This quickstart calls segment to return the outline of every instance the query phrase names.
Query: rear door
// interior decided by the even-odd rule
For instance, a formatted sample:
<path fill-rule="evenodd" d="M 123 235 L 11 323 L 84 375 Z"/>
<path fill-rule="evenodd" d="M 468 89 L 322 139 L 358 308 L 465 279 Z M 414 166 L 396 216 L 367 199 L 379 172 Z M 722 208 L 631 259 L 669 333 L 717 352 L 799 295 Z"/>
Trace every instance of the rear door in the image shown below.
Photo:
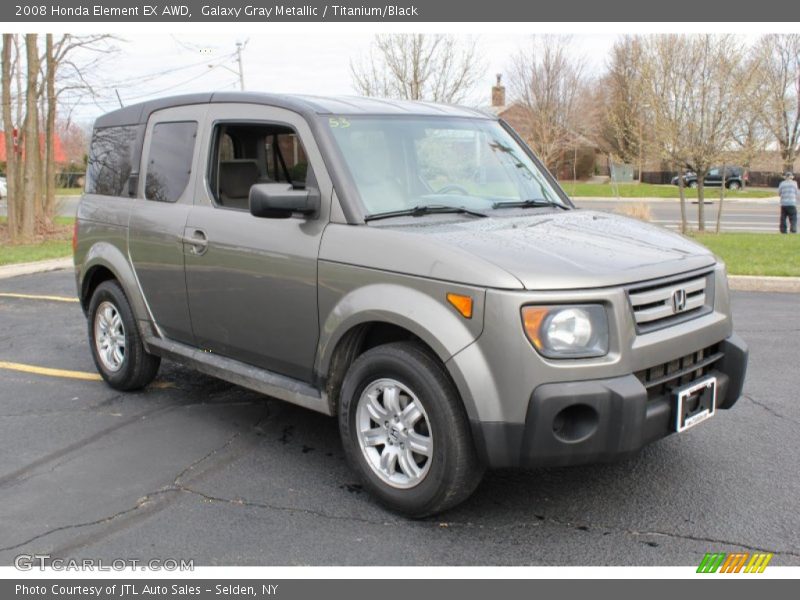
<path fill-rule="evenodd" d="M 716 167 L 709 170 L 704 181 L 705 185 L 717 186 L 721 185 L 722 177 L 722 171 L 720 167 Z"/>
<path fill-rule="evenodd" d="M 197 141 L 208 105 L 193 105 L 162 110 L 153 113 L 147 124 L 137 195 L 131 214 L 129 225 L 129 250 L 132 263 L 150 310 L 159 328 L 169 338 L 189 344 L 194 342 L 188 308 L 184 268 L 184 230 L 193 199 L 195 173 L 193 169 L 199 152 Z"/>
<path fill-rule="evenodd" d="M 329 219 L 332 185 L 309 127 L 303 118 L 293 112 L 273 107 L 242 104 L 211 104 L 208 115 L 209 129 L 203 137 L 201 162 L 206 166 L 206 175 L 198 185 L 194 205 L 186 223 L 185 237 L 203 239 L 202 245 L 186 252 L 186 282 L 194 336 L 201 348 L 301 380 L 311 381 L 319 330 L 317 295 L 317 262 L 322 232 Z M 278 182 L 303 187 L 306 180 L 308 186 L 320 190 L 321 213 L 311 218 L 298 216 L 285 219 L 256 218 L 249 213 L 247 198 L 251 185 L 258 182 Z"/>

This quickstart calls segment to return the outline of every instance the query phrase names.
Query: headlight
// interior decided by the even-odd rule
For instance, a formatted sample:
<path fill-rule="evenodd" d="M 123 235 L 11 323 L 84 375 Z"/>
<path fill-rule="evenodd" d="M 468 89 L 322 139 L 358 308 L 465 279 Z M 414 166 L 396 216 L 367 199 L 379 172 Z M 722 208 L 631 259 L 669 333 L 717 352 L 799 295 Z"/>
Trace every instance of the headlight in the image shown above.
<path fill-rule="evenodd" d="M 604 356 L 608 351 L 609 339 L 607 318 L 605 309 L 599 305 L 578 305 L 574 306 L 526 306 L 522 308 L 523 327 L 528 338 L 540 354 L 549 358 L 583 358 Z"/>

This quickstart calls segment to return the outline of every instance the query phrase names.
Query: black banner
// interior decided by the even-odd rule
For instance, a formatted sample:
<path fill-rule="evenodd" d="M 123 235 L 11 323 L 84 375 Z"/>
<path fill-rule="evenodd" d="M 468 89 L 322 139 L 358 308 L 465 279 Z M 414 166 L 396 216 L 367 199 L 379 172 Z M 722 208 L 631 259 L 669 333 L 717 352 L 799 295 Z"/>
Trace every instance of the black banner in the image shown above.
<path fill-rule="evenodd" d="M 796 587 L 796 582 L 789 580 L 760 580 L 712 576 L 703 581 L 691 580 L 594 580 L 444 580 L 221 580 L 161 579 L 147 580 L 85 580 L 73 579 L 51 580 L 0 581 L 0 596 L 5 600 L 84 600 L 92 598 L 100 600 L 122 599 L 139 600 L 200 600 L 244 598 L 294 600 L 378 597 L 382 600 L 435 599 L 454 598 L 461 600 L 496 598 L 606 598 L 621 594 L 625 597 L 641 596 L 653 600 L 674 600 L 675 596 L 683 598 L 722 596 L 732 599 L 747 598 L 768 593 L 773 597 L 790 597 L 790 590 Z"/>
<path fill-rule="evenodd" d="M 342 22 L 544 22 L 574 21 L 579 22 L 649 21 L 664 22 L 767 22 L 786 19 L 787 4 L 782 0 L 763 0 L 756 6 L 737 0 L 730 0 L 723 4 L 690 0 L 674 0 L 659 3 L 634 0 L 551 2 L 542 1 L 496 0 L 489 2 L 474 0 L 402 0 L 392 3 L 381 0 L 334 0 L 330 3 L 317 0 L 284 1 L 254 0 L 179 0 L 175 3 L 131 0 L 50 0 L 35 2 L 12 1 L 0 3 L 0 20 L 7 22 L 202 22 L 310 22 L 319 21 Z"/>

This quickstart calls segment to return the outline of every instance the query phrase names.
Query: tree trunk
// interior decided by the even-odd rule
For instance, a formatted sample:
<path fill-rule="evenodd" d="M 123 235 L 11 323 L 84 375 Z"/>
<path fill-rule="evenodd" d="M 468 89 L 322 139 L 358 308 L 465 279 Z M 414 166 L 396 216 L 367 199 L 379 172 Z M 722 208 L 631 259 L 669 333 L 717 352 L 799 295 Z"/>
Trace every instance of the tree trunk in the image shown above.
<path fill-rule="evenodd" d="M 704 196 L 704 179 L 707 171 L 703 171 L 697 170 L 697 187 L 698 209 L 698 231 L 703 232 L 705 229 L 705 219 Z"/>
<path fill-rule="evenodd" d="M 45 226 L 50 230 L 53 225 L 56 208 L 55 196 L 56 178 L 55 151 L 55 130 L 57 103 L 55 87 L 56 66 L 53 44 L 53 34 L 46 34 L 46 111 L 45 134 L 45 180 L 44 213 Z"/>
<path fill-rule="evenodd" d="M 781 150 L 781 154 L 783 161 L 783 169 L 784 173 L 789 172 L 794 172 L 794 160 L 795 158 L 794 154 L 793 149 L 785 145 Z"/>
<path fill-rule="evenodd" d="M 39 72 L 39 61 L 37 43 L 37 34 L 26 34 L 25 39 L 26 45 L 27 75 L 26 96 L 25 101 L 26 111 L 24 123 L 23 156 L 23 188 L 21 192 L 21 241 L 31 241 L 34 235 L 35 217 L 39 200 L 36 195 L 37 189 L 38 162 L 40 163 L 38 128 L 37 84 Z"/>
<path fill-rule="evenodd" d="M 719 206 L 718 207 L 716 222 L 715 232 L 719 235 L 721 228 L 721 221 L 724 201 L 725 197 L 726 183 L 726 166 L 724 163 L 722 169 L 722 182 L 720 190 Z"/>
<path fill-rule="evenodd" d="M 681 225 L 681 232 L 685 234 L 688 228 L 687 224 L 686 207 L 685 182 L 683 176 L 683 174 L 680 170 L 678 173 L 679 193 L 680 203 Z"/>
<path fill-rule="evenodd" d="M 18 190 L 16 185 L 18 178 L 17 174 L 18 166 L 13 134 L 14 126 L 11 98 L 11 77 L 13 34 L 3 34 L 1 67 L 2 65 L 2 120 L 5 137 L 7 196 L 7 226 L 10 243 L 16 243 L 18 236 L 18 216 L 16 207 L 17 203 Z"/>

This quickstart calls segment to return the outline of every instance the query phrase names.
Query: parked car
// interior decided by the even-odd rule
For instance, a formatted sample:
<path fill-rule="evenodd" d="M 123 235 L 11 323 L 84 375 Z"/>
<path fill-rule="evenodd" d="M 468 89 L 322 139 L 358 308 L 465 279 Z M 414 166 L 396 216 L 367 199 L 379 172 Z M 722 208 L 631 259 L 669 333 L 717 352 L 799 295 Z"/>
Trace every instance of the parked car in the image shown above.
<path fill-rule="evenodd" d="M 4 199 L 7 195 L 7 181 L 5 177 L 0 177 L 0 199 Z"/>
<path fill-rule="evenodd" d="M 734 190 L 738 190 L 744 188 L 749 182 L 749 174 L 743 167 L 725 167 L 725 185 L 727 189 Z M 704 186 L 719 187 L 722 185 L 722 179 L 723 167 L 714 167 L 709 170 L 704 179 Z M 691 188 L 698 188 L 698 179 L 696 173 L 689 171 L 683 175 L 685 186 Z M 677 176 L 672 178 L 672 185 L 679 185 L 679 178 Z"/>
<path fill-rule="evenodd" d="M 116 390 L 135 390 L 152 382 L 163 358 L 294 404 L 337 417 L 345 455 L 368 489 L 391 509 L 416 517 L 434 514 L 461 502 L 473 492 L 486 468 L 558 466 L 607 461 L 631 455 L 649 443 L 698 424 L 738 402 L 747 364 L 747 346 L 733 331 L 725 267 L 705 247 L 666 229 L 607 213 L 576 209 L 551 175 L 509 126 L 495 117 L 470 109 L 411 102 L 222 92 L 167 98 L 122 108 L 99 118 L 94 125 L 85 191 L 78 208 L 74 240 L 77 291 L 87 319 L 90 348 L 99 373 Z"/>

